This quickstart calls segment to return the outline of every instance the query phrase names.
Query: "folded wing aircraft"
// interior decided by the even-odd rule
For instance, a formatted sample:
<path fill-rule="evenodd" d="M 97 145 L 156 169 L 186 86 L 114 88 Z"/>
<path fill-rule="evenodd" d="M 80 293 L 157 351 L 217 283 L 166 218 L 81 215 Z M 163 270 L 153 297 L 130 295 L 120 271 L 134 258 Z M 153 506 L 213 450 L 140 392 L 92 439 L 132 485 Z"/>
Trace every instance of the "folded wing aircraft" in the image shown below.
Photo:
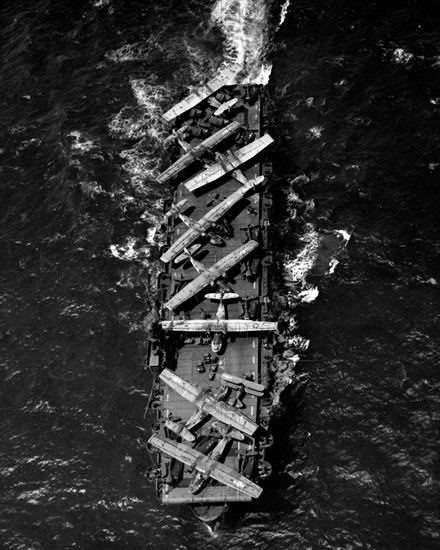
<path fill-rule="evenodd" d="M 185 145 L 185 150 L 189 145 L 189 150 L 166 170 L 157 177 L 158 183 L 163 183 L 175 176 L 182 170 L 191 164 L 193 161 L 212 149 L 216 145 L 228 137 L 237 132 L 240 127 L 240 123 L 235 121 L 224 128 L 216 132 L 194 147 L 191 147 L 187 142 Z M 183 143 L 179 138 L 179 142 Z"/>
<path fill-rule="evenodd" d="M 206 268 L 199 262 L 192 261 L 201 274 L 189 283 L 164 305 L 171 311 L 175 309 L 181 304 L 189 299 L 205 288 L 209 284 L 213 284 L 218 279 L 226 275 L 227 271 L 242 260 L 246 256 L 259 245 L 256 241 L 250 240 L 217 262 L 209 268 Z"/>
<path fill-rule="evenodd" d="M 193 468 L 204 475 L 213 478 L 221 483 L 239 491 L 252 498 L 258 498 L 262 492 L 262 488 L 234 470 L 233 468 L 217 461 L 182 443 L 175 442 L 162 437 L 158 435 L 154 435 L 149 439 L 149 443 L 161 451 L 181 462 Z"/>
<path fill-rule="evenodd" d="M 244 387 L 245 391 L 250 394 L 260 397 L 264 395 L 265 390 L 265 386 L 256 382 L 224 372 L 220 376 L 223 383 L 230 387 L 234 389 L 238 389 Z"/>
<path fill-rule="evenodd" d="M 214 397 L 207 392 L 200 389 L 194 386 L 170 370 L 166 368 L 161 372 L 160 377 L 164 382 L 185 399 L 194 404 L 200 410 L 212 416 L 218 420 L 240 431 L 249 436 L 252 436 L 258 428 L 257 424 L 230 405 Z"/>
<path fill-rule="evenodd" d="M 216 109 L 213 114 L 215 115 L 213 116 L 219 116 L 225 112 L 225 111 L 229 111 L 231 107 L 235 105 L 238 101 L 238 99 L 236 98 L 232 98 L 229 100 L 222 103 L 213 97 L 208 99 L 209 104 Z"/>
<path fill-rule="evenodd" d="M 204 85 L 198 87 L 190 94 L 164 114 L 163 117 L 168 122 L 199 104 L 200 102 L 214 93 L 223 86 L 233 84 L 236 76 L 240 69 L 238 63 L 219 71 L 218 74 Z"/>
<path fill-rule="evenodd" d="M 192 192 L 216 180 L 222 176 L 241 166 L 241 165 L 255 156 L 274 141 L 270 134 L 266 134 L 238 150 L 233 152 L 229 151 L 223 155 L 217 154 L 218 162 L 183 183 L 187 189 Z"/>
<path fill-rule="evenodd" d="M 189 226 L 189 229 L 175 241 L 171 247 L 162 255 L 161 260 L 166 263 L 171 261 L 195 240 L 200 236 L 204 236 L 211 227 L 219 219 L 234 205 L 240 200 L 249 192 L 253 190 L 264 180 L 264 176 L 261 176 L 249 181 L 233 193 L 227 198 L 213 208 L 198 221 L 195 222 L 190 218 L 180 215 L 181 219 Z"/>

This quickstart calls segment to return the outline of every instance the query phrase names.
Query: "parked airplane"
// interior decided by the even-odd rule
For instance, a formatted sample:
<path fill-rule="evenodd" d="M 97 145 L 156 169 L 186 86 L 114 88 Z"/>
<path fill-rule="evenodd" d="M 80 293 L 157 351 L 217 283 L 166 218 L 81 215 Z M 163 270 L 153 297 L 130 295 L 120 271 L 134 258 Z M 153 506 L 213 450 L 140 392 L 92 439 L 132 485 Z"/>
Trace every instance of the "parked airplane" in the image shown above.
<path fill-rule="evenodd" d="M 212 425 L 221 435 L 221 439 L 217 442 L 212 450 L 206 454 L 213 460 L 220 462 L 225 452 L 226 448 L 232 439 L 236 439 L 240 441 L 244 441 L 244 435 L 239 431 L 217 422 L 213 422 Z M 197 470 L 189 486 L 189 490 L 194 494 L 198 493 L 205 487 L 209 479 L 209 478 L 203 470 Z"/>
<path fill-rule="evenodd" d="M 211 343 L 213 353 L 220 353 L 224 346 L 227 334 L 233 332 L 255 332 L 272 331 L 277 330 L 277 322 L 255 321 L 240 319 L 226 319 L 224 300 L 239 298 L 239 294 L 222 292 L 220 293 L 206 294 L 206 298 L 220 301 L 219 307 L 216 314 L 216 320 L 211 320 L 207 319 L 201 320 L 174 320 L 161 322 L 162 328 L 179 332 L 206 332 L 209 334 L 213 334 Z"/>
<path fill-rule="evenodd" d="M 214 116 L 219 116 L 225 112 L 230 110 L 230 108 L 236 104 L 238 100 L 237 98 L 233 98 L 227 101 L 222 103 L 215 98 L 213 97 L 212 97 L 208 99 L 208 103 L 213 107 L 217 109 L 213 113 Z"/>
<path fill-rule="evenodd" d="M 252 498 L 258 498 L 263 489 L 239 473 L 231 467 L 221 463 L 208 456 L 204 455 L 196 450 L 191 448 L 184 444 L 172 441 L 157 435 L 152 435 L 149 440 L 149 443 L 164 453 L 200 472 L 203 476 L 210 477 L 221 483 L 239 491 Z M 200 487 L 193 487 L 194 492 L 200 490 Z"/>
<path fill-rule="evenodd" d="M 240 66 L 236 63 L 231 66 L 220 70 L 215 77 L 210 80 L 204 85 L 197 87 L 192 93 L 187 96 L 164 114 L 163 117 L 168 122 L 199 104 L 200 102 L 214 93 L 223 86 L 233 84 L 236 76 L 240 70 Z"/>
<path fill-rule="evenodd" d="M 165 307 L 172 311 L 173 310 L 199 292 L 209 284 L 213 285 L 217 279 L 225 276 L 228 270 L 238 263 L 259 245 L 256 241 L 250 240 L 223 258 L 218 261 L 212 266 L 208 268 L 190 256 L 191 261 L 196 269 L 201 274 L 189 283 L 166 303 Z"/>
<path fill-rule="evenodd" d="M 215 223 L 221 217 L 233 206 L 239 201 L 249 192 L 255 190 L 257 185 L 264 181 L 264 176 L 259 176 L 249 181 L 213 208 L 198 221 L 192 219 L 179 213 L 178 215 L 182 220 L 190 229 L 180 236 L 166 252 L 161 256 L 161 260 L 166 263 L 170 261 L 192 243 L 196 239 L 200 236 L 210 235 L 211 244 L 221 244 L 221 240 L 214 232 L 213 236 L 209 230 Z"/>
<path fill-rule="evenodd" d="M 238 389 L 243 386 L 247 394 L 248 393 L 260 397 L 264 395 L 265 390 L 265 386 L 261 384 L 255 382 L 251 380 L 244 378 L 232 375 L 228 373 L 222 373 L 220 376 L 222 381 L 228 386 L 234 389 Z"/>
<path fill-rule="evenodd" d="M 224 154 L 216 153 L 217 163 L 210 166 L 184 183 L 185 187 L 192 192 L 214 181 L 231 171 L 239 167 L 244 163 L 252 158 L 264 149 L 274 141 L 270 134 L 266 134 L 234 152 L 230 151 Z"/>
<path fill-rule="evenodd" d="M 175 136 L 186 153 L 167 169 L 156 178 L 159 183 L 163 183 L 175 176 L 181 171 L 188 166 L 195 160 L 198 159 L 208 152 L 216 145 L 228 137 L 237 132 L 240 127 L 240 123 L 235 121 L 224 128 L 218 131 L 204 140 L 196 146 L 192 146 L 187 142 L 182 139 L 178 132 L 175 132 Z"/>
<path fill-rule="evenodd" d="M 211 395 L 208 390 L 202 390 L 194 386 L 170 370 L 166 368 L 160 373 L 160 378 L 168 385 L 180 395 L 196 406 L 201 411 L 216 418 L 218 420 L 240 431 L 251 437 L 259 427 L 256 423 L 244 415 L 238 412 L 232 407 L 219 399 L 225 394 L 220 394 L 216 396 Z M 190 429 L 195 425 L 193 420 L 189 419 L 185 426 Z"/>

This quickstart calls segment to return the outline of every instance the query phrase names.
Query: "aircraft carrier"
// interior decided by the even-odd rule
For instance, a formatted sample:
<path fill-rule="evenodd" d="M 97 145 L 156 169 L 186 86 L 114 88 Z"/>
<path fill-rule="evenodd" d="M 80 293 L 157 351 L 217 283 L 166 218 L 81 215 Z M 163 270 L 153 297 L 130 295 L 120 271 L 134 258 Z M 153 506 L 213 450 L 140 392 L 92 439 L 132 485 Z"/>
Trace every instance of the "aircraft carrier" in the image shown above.
<path fill-rule="evenodd" d="M 148 364 L 154 376 L 149 406 L 152 434 L 147 444 L 155 460 L 147 475 L 156 485 L 157 496 L 164 505 L 188 504 L 200 519 L 207 522 L 218 520 L 229 506 L 259 499 L 272 470 L 264 454 L 274 440 L 268 430 L 272 401 L 268 392 L 269 367 L 273 357 L 273 335 L 278 326 L 270 316 L 270 270 L 272 262 L 269 221 L 272 198 L 270 190 L 271 166 L 268 156 L 272 139 L 267 132 L 267 99 L 264 87 L 233 85 L 237 68 L 231 67 L 219 72 L 214 78 L 185 97 L 163 116 L 173 126 L 169 137 L 181 151 L 176 161 L 158 177 L 170 199 L 165 201 L 162 230 L 166 232 L 167 245 L 161 250 L 163 270 L 158 279 L 158 307 L 149 324 Z"/>

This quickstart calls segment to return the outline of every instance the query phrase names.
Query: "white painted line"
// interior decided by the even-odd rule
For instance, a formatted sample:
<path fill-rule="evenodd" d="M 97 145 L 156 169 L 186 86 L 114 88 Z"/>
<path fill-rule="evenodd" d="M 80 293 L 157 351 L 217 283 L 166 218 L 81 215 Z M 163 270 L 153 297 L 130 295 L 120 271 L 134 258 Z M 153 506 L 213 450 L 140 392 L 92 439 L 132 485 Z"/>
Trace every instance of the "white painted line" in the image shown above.
<path fill-rule="evenodd" d="M 256 346 L 256 344 L 255 340 L 252 340 L 253 348 L 257 347 Z"/>
<path fill-rule="evenodd" d="M 251 409 L 251 417 L 254 413 L 254 407 L 252 404 Z"/>
<path fill-rule="evenodd" d="M 255 355 L 253 355 L 252 360 L 253 364 L 255 364 Z"/>
<path fill-rule="evenodd" d="M 166 402 L 169 402 L 169 393 L 167 393 L 166 396 Z"/>
<path fill-rule="evenodd" d="M 256 282 L 253 283 L 253 287 L 255 290 L 256 286 Z"/>

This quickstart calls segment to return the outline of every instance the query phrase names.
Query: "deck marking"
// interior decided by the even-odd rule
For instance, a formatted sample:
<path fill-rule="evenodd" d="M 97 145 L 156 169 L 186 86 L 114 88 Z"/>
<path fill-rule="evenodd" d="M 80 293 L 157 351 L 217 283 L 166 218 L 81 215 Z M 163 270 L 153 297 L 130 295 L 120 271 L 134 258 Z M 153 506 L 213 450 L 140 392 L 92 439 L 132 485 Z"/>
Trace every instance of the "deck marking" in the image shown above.
<path fill-rule="evenodd" d="M 251 413 L 251 417 L 254 413 L 254 407 L 252 404 L 251 408 L 251 412 L 250 410 Z"/>
<path fill-rule="evenodd" d="M 254 349 L 256 345 L 256 344 L 254 339 L 252 340 L 253 346 Z"/>
<path fill-rule="evenodd" d="M 253 355 L 252 360 L 253 364 L 255 364 L 255 355 Z"/>
<path fill-rule="evenodd" d="M 166 397 L 166 401 L 169 402 L 169 393 L 167 393 Z"/>
<path fill-rule="evenodd" d="M 253 283 L 253 287 L 255 290 L 256 286 L 256 282 Z"/>

